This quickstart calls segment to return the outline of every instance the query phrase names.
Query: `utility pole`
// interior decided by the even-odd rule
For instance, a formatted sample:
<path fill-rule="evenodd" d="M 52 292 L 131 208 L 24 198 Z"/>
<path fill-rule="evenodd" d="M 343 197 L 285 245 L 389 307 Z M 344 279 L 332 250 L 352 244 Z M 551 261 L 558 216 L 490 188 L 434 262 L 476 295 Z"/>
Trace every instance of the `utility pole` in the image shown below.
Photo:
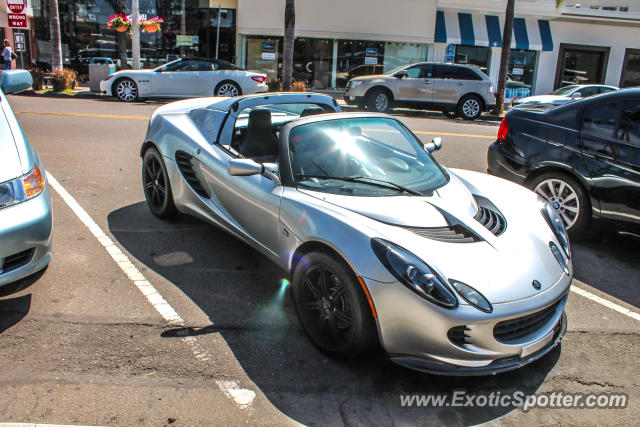
<path fill-rule="evenodd" d="M 513 29 L 514 14 L 515 4 L 515 0 L 507 0 L 507 5 L 505 15 L 505 21 L 502 40 L 502 44 L 500 65 L 498 77 L 496 96 L 496 103 L 495 114 L 500 115 L 504 112 L 504 98 L 506 83 L 506 76 L 510 58 L 510 53 Z"/>
<path fill-rule="evenodd" d="M 132 26 L 131 30 L 132 30 L 131 36 L 132 42 L 132 58 L 133 62 L 132 67 L 135 71 L 140 69 L 140 29 L 138 24 L 139 10 L 139 4 L 138 0 L 132 0 L 132 15 L 131 13 Z"/>

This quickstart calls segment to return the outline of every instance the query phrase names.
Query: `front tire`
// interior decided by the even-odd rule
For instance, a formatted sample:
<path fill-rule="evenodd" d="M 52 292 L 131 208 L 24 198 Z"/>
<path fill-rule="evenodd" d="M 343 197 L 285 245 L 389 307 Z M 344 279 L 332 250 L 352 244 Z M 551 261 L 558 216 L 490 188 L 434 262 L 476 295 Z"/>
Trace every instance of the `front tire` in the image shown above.
<path fill-rule="evenodd" d="M 583 187 L 572 176 L 557 172 L 547 172 L 535 178 L 529 183 L 529 187 L 539 195 L 552 204 L 561 217 L 570 236 L 574 238 L 579 237 L 589 224 L 591 220 L 591 213 L 589 197 Z"/>
<path fill-rule="evenodd" d="M 368 109 L 377 112 L 383 113 L 387 111 L 392 108 L 392 99 L 390 95 L 387 91 L 380 89 L 375 89 L 368 94 L 366 98 L 366 104 Z"/>
<path fill-rule="evenodd" d="M 217 86 L 214 91 L 214 96 L 218 96 L 233 97 L 238 96 L 242 94 L 242 92 L 240 88 L 235 82 L 231 81 L 224 81 L 220 83 Z"/>
<path fill-rule="evenodd" d="M 175 217 L 177 212 L 174 202 L 167 171 L 161 155 L 155 148 L 150 148 L 145 151 L 143 158 L 142 179 L 144 192 L 146 201 L 152 213 L 157 217 L 163 219 L 169 219 Z"/>
<path fill-rule="evenodd" d="M 117 81 L 113 84 L 112 92 L 117 99 L 123 102 L 132 102 L 138 99 L 138 88 L 136 83 L 132 79 L 126 78 L 122 78 Z"/>
<path fill-rule="evenodd" d="M 370 306 L 353 272 L 342 262 L 324 253 L 317 252 L 307 254 L 298 263 L 293 275 L 292 297 L 299 320 L 304 330 L 314 344 L 323 351 L 333 355 L 350 356 L 360 354 L 372 348 L 377 343 L 377 330 Z"/>
<path fill-rule="evenodd" d="M 458 116 L 466 120 L 475 120 L 481 115 L 483 107 L 483 103 L 481 99 L 474 95 L 467 95 L 462 98 L 458 104 Z"/>

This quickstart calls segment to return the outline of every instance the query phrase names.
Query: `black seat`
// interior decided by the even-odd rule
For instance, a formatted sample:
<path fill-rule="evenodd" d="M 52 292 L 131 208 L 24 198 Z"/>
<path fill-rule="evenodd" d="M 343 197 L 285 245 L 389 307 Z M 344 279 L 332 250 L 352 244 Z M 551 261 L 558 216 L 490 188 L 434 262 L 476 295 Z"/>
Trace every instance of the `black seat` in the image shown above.
<path fill-rule="evenodd" d="M 251 158 L 277 157 L 277 140 L 272 130 L 271 113 L 267 110 L 254 110 L 250 112 L 248 121 L 247 132 L 245 137 L 240 144 L 239 151 L 244 157 Z"/>
<path fill-rule="evenodd" d="M 301 112 L 300 117 L 304 117 L 312 115 L 321 114 L 326 112 L 321 108 L 319 107 L 307 107 Z"/>

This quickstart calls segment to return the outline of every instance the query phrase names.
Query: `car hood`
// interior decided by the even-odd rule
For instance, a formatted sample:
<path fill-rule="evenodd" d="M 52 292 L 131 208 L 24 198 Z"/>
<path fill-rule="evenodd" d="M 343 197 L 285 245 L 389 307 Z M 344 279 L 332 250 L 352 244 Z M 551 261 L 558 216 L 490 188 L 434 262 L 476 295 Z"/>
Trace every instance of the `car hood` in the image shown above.
<path fill-rule="evenodd" d="M 19 153 L 15 143 L 15 140 L 1 109 L 0 110 L 0 182 L 4 182 L 18 177 L 23 174 L 23 169 Z"/>
<path fill-rule="evenodd" d="M 517 104 L 515 105 L 528 103 L 551 104 L 563 104 L 571 101 L 571 98 L 563 96 L 555 95 L 538 95 L 536 96 L 532 96 L 520 99 L 513 104 Z"/>
<path fill-rule="evenodd" d="M 563 271 L 549 249 L 549 241 L 558 242 L 542 216 L 534 193 L 513 183 L 483 174 L 453 170 L 450 182 L 428 197 L 405 196 L 375 197 L 357 197 L 328 194 L 299 190 L 334 206 L 361 215 L 359 219 L 352 215 L 346 221 L 366 232 L 370 236 L 384 239 L 408 250 L 423 260 L 443 277 L 466 283 L 479 291 L 493 304 L 505 303 L 536 296 L 550 289 L 562 278 Z M 477 235 L 481 240 L 471 243 L 444 241 L 426 236 L 414 228 L 448 227 L 456 222 Z M 483 198 L 491 202 L 493 206 L 506 220 L 505 232 L 496 236 L 474 218 L 478 210 L 478 201 Z M 395 281 L 392 277 L 367 277 L 367 270 L 358 272 L 365 277 L 380 281 Z M 543 288 L 538 290 L 531 285 L 534 280 L 539 282 Z M 367 221 L 363 216 L 374 221 Z M 466 303 L 459 298 L 462 305 Z"/>

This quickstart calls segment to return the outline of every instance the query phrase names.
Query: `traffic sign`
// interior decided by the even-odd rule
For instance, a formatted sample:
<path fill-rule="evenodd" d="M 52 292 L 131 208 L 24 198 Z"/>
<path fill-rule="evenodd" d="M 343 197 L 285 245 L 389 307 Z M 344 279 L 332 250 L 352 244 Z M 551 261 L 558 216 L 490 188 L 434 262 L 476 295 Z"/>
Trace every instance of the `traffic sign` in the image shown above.
<path fill-rule="evenodd" d="M 28 0 L 6 0 L 9 12 L 16 13 L 22 13 L 23 11 L 26 7 L 26 1 Z"/>
<path fill-rule="evenodd" d="M 7 14 L 9 26 L 11 28 L 27 28 L 27 16 L 24 14 Z"/>

